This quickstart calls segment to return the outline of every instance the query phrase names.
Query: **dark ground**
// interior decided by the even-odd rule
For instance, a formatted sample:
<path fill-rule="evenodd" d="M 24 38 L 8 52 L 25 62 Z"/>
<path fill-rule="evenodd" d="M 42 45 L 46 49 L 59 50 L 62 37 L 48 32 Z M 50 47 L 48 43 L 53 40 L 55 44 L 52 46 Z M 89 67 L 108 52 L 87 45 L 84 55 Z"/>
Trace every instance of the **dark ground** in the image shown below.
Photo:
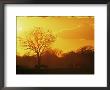
<path fill-rule="evenodd" d="M 56 69 L 44 69 L 40 70 L 34 69 L 30 69 L 18 67 L 15 69 L 17 69 L 16 72 L 16 74 L 94 74 L 94 69 L 78 69 L 80 70 L 76 69 L 76 70 L 70 68 L 68 69 L 60 69 L 62 68 Z"/>

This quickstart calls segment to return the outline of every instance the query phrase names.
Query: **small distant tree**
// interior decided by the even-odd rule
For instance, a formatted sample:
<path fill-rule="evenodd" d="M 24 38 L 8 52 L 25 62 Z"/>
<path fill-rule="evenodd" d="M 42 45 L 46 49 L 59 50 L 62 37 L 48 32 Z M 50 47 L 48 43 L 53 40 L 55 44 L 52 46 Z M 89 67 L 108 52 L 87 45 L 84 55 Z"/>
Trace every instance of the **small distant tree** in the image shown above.
<path fill-rule="evenodd" d="M 19 38 L 20 41 L 22 46 L 26 47 L 25 48 L 33 51 L 37 57 L 38 62 L 38 66 L 40 69 L 41 63 L 41 57 L 43 53 L 47 50 L 48 50 L 49 46 L 55 41 L 55 37 L 50 31 L 44 32 L 44 30 L 43 30 L 39 27 L 35 27 L 29 34 L 25 39 L 24 39 L 20 37 Z"/>

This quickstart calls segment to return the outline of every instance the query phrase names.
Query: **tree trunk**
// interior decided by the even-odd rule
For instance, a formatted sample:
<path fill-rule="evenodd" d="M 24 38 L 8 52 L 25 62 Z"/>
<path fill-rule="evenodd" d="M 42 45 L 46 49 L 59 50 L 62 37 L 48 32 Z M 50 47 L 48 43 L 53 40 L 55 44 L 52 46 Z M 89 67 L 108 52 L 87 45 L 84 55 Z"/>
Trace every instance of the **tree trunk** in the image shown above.
<path fill-rule="evenodd" d="M 40 66 L 40 57 L 41 56 L 37 55 L 38 62 L 38 66 Z"/>
<path fill-rule="evenodd" d="M 41 61 L 41 59 L 39 53 L 37 53 L 37 54 L 38 66 L 37 68 L 40 69 Z"/>

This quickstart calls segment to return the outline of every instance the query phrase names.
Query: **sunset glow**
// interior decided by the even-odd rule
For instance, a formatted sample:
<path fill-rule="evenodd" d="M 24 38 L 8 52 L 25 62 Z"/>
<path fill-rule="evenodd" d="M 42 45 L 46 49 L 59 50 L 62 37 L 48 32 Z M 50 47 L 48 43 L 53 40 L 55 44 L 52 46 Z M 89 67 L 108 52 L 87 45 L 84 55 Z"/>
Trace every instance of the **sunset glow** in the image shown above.
<path fill-rule="evenodd" d="M 35 27 L 40 27 L 45 31 L 50 31 L 55 35 L 56 39 L 54 43 L 52 43 L 51 48 L 54 49 L 62 50 L 64 52 L 74 51 L 84 46 L 85 46 L 89 45 L 94 47 L 94 17 L 92 16 L 44 16 L 46 17 L 42 16 L 18 16 L 16 17 L 17 23 L 17 37 L 25 37 L 27 35 L 28 37 L 28 33 Z M 17 41 L 17 54 L 21 56 L 26 54 L 29 53 L 32 55 L 33 55 L 33 52 L 26 51 L 19 42 L 18 38 Z"/>

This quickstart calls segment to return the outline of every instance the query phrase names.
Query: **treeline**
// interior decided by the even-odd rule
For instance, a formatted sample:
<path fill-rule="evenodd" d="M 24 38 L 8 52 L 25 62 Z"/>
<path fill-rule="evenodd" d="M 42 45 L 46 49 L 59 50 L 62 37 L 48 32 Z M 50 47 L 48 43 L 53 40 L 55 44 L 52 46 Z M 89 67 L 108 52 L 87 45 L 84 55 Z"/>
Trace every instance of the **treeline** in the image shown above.
<path fill-rule="evenodd" d="M 36 73 L 41 74 L 41 73 L 48 74 L 94 74 L 94 48 L 90 46 L 86 46 L 84 47 L 83 47 L 74 52 L 75 51 L 73 51 L 66 53 L 62 53 L 61 51 L 57 50 L 53 50 L 51 49 L 45 52 L 41 57 L 41 66 L 44 68 L 39 72 L 37 71 L 36 66 L 38 64 L 37 61 L 38 63 L 36 56 L 27 56 L 19 57 L 21 56 L 16 56 L 16 65 L 17 65 L 16 69 L 16 73 L 19 74 L 32 74 Z"/>

